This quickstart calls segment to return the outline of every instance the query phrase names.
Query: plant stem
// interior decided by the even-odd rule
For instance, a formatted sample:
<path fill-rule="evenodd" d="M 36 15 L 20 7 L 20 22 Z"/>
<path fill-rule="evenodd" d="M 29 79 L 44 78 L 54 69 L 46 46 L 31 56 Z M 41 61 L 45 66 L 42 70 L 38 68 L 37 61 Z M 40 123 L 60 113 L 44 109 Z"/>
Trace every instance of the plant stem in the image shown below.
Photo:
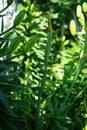
<path fill-rule="evenodd" d="M 48 14 L 48 35 L 46 47 L 45 52 L 44 62 L 43 71 L 43 75 L 39 88 L 39 92 L 37 106 L 37 116 L 36 121 L 37 125 L 36 123 L 37 129 L 38 130 L 39 130 L 41 121 L 40 120 L 40 112 L 41 106 L 41 102 L 42 98 L 41 100 L 42 96 L 43 90 L 46 80 L 47 69 L 48 63 L 48 58 L 50 53 L 50 49 L 52 40 L 52 32 L 51 21 L 50 14 Z"/>
<path fill-rule="evenodd" d="M 6 10 L 9 6 L 7 5 L 4 9 L 0 10 L 0 14 L 1 13 Z"/>
<path fill-rule="evenodd" d="M 64 105 L 65 106 L 64 111 L 66 109 L 66 105 L 68 101 L 69 103 L 70 99 L 69 97 L 71 93 L 74 86 L 75 86 L 76 82 L 78 79 L 78 77 L 80 73 L 85 60 L 85 56 L 87 49 L 87 33 L 86 31 L 85 38 L 84 49 L 82 50 L 82 54 L 79 62 L 79 66 L 77 68 L 77 72 L 73 79 L 73 81 L 70 87 L 69 92 L 66 97 L 64 101 L 61 105 L 61 107 L 60 109 L 62 109 Z M 69 107 L 67 110 L 68 112 Z M 62 106 L 62 105 L 63 105 L 63 106 Z"/>
<path fill-rule="evenodd" d="M 0 36 L 1 36 L 8 32 L 14 28 L 14 26 L 12 26 L 12 27 L 5 31 L 0 34 Z"/>

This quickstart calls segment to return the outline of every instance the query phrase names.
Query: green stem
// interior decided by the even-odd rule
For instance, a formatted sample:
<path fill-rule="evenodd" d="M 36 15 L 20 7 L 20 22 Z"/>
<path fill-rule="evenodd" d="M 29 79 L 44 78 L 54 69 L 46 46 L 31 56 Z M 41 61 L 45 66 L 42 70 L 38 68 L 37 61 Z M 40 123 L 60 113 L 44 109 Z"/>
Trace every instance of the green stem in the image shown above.
<path fill-rule="evenodd" d="M 0 14 L 1 13 L 6 10 L 9 6 L 7 5 L 4 9 L 0 10 Z"/>
<path fill-rule="evenodd" d="M 85 60 L 85 55 L 87 50 L 87 45 L 86 44 L 87 44 L 87 31 L 85 35 L 85 43 L 84 43 L 84 49 L 82 50 L 82 55 L 79 62 L 79 66 L 77 67 L 77 72 L 76 75 L 74 76 L 73 81 L 70 87 L 69 92 L 67 95 L 64 101 L 61 105 L 60 109 L 63 109 L 63 106 L 66 106 L 67 102 L 69 102 L 70 100 L 69 96 L 70 96 L 71 93 L 74 86 L 75 86 L 77 80 L 78 80 L 78 77 L 82 69 L 82 66 L 83 66 Z M 65 111 L 66 107 L 64 108 Z M 62 106 L 62 105 L 64 105 Z M 68 109 L 67 109 L 68 110 Z"/>
<path fill-rule="evenodd" d="M 48 14 L 48 28 L 49 32 L 48 30 L 48 35 L 46 47 L 45 52 L 45 56 L 43 70 L 43 75 L 40 86 L 39 87 L 39 92 L 37 106 L 37 116 L 36 121 L 37 125 L 36 123 L 37 128 L 35 129 L 39 130 L 41 121 L 40 120 L 40 112 L 41 106 L 41 102 L 42 98 L 41 100 L 42 96 L 43 90 L 46 80 L 47 69 L 48 63 L 48 58 L 50 53 L 50 49 L 52 40 L 52 32 L 51 21 L 50 14 Z"/>
<path fill-rule="evenodd" d="M 14 26 L 12 26 L 12 27 L 5 31 L 0 34 L 0 36 L 1 36 L 8 32 L 14 28 Z"/>

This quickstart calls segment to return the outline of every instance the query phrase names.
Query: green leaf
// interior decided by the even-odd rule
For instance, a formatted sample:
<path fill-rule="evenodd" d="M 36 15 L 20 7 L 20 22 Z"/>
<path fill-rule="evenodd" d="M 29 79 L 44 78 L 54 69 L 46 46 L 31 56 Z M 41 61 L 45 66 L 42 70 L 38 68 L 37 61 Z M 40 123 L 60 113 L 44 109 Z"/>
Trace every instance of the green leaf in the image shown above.
<path fill-rule="evenodd" d="M 5 43 L 3 46 L 3 48 L 0 48 L 0 57 L 2 57 L 6 55 L 7 53 L 8 43 Z"/>
<path fill-rule="evenodd" d="M 13 2 L 15 0 L 7 0 L 7 5 L 10 6 Z"/>
<path fill-rule="evenodd" d="M 18 26 L 23 20 L 25 16 L 26 12 L 23 10 L 20 12 L 19 13 L 15 18 L 14 21 L 14 26 Z"/>
<path fill-rule="evenodd" d="M 0 74 L 0 78 L 14 78 L 18 76 L 21 72 L 22 71 L 18 71 L 11 73 L 7 74 L 3 73 Z"/>
<path fill-rule="evenodd" d="M 18 84 L 14 84 L 14 80 L 13 82 L 6 82 L 6 80 L 4 84 L 4 82 L 0 82 L 0 88 L 4 90 L 7 90 L 8 94 L 10 91 L 14 91 L 17 90 L 15 91 L 23 90 L 23 85 Z"/>
<path fill-rule="evenodd" d="M 37 41 L 42 35 L 38 34 L 35 35 L 31 37 L 30 38 L 26 44 L 24 45 L 24 49 L 23 47 L 25 53 L 26 53 L 31 50 L 34 45 Z"/>
<path fill-rule="evenodd" d="M 12 41 L 11 41 L 9 46 L 8 49 L 7 53 L 10 54 L 16 50 L 19 45 L 20 42 L 20 38 L 18 37 L 14 37 L 16 38 L 12 39 Z"/>
<path fill-rule="evenodd" d="M 6 97 L 6 96 L 2 90 L 0 88 L 0 100 L 3 104 L 3 105 L 7 110 L 9 113 L 9 114 L 13 115 L 13 111 L 11 110 L 10 105 Z"/>

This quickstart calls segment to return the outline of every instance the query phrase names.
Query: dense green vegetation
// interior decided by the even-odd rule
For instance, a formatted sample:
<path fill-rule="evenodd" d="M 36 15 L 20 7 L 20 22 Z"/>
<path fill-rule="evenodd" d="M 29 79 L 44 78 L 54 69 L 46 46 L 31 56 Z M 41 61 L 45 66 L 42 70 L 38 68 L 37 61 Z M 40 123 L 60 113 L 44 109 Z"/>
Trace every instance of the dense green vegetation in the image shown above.
<path fill-rule="evenodd" d="M 87 130 L 87 2 L 78 0 L 34 0 L 19 0 L 17 7 L 18 14 L 14 20 L 14 23 L 12 27 L 6 31 L 3 30 L 3 24 L 4 22 L 2 18 L 2 23 L 0 35 L 0 130 Z M 4 17 L 3 9 L 0 12 L 0 18 Z"/>

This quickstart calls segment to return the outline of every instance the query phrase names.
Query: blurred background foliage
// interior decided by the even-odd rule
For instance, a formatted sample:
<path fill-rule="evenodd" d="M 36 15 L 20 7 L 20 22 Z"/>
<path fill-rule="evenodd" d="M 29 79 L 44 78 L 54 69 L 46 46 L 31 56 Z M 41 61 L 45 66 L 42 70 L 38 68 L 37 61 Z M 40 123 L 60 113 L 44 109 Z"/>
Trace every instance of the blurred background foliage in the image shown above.
<path fill-rule="evenodd" d="M 17 6 L 17 13 L 11 28 L 4 32 L 3 27 L 4 22 L 3 20 L 4 14 L 4 10 L 0 11 L 0 18 L 2 19 L 0 37 L 0 129 L 5 130 L 9 129 L 10 130 L 49 130 L 87 130 L 87 67 L 87 11 L 87 2 L 82 0 L 73 1 L 67 0 L 31 0 L 19 0 Z M 80 13 L 78 18 L 77 12 L 81 12 Z M 77 9 L 79 4 L 81 8 Z M 85 3 L 85 6 L 82 4 Z"/>

